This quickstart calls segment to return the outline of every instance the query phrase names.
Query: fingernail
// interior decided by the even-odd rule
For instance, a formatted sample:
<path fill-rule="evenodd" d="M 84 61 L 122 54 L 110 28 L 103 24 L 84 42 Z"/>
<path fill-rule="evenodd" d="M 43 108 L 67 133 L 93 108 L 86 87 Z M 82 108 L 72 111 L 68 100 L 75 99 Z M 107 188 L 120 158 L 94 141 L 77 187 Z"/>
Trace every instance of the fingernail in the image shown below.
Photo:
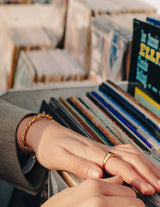
<path fill-rule="evenodd" d="M 88 177 L 91 178 L 98 178 L 102 177 L 102 173 L 101 170 L 90 168 L 88 171 Z"/>
<path fill-rule="evenodd" d="M 148 189 L 152 191 L 154 194 L 155 190 L 150 184 L 149 184 L 147 184 Z"/>

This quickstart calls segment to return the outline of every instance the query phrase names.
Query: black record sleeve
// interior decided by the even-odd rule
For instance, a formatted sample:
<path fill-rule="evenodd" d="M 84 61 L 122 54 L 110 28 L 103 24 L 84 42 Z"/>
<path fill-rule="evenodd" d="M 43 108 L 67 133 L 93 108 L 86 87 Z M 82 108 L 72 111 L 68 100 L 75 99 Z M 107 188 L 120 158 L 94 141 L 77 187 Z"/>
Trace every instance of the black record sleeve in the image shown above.
<path fill-rule="evenodd" d="M 145 90 L 147 90 L 154 98 L 157 103 L 160 103 L 160 27 L 155 25 L 148 22 L 141 21 L 137 19 L 134 19 L 133 26 L 133 38 L 131 55 L 130 70 L 129 78 L 129 82 L 136 82 L 141 84 Z"/>

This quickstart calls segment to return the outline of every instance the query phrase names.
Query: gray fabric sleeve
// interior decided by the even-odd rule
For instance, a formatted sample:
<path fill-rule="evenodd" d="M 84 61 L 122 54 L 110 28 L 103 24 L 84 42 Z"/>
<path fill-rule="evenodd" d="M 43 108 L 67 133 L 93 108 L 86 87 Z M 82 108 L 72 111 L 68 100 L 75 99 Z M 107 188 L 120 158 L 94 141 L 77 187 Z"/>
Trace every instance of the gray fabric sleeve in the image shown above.
<path fill-rule="evenodd" d="M 19 160 L 18 155 L 18 151 L 16 139 L 16 130 L 19 123 L 25 116 L 32 113 L 33 112 L 12 105 L 5 101 L 0 99 L 0 178 L 4 179 L 18 188 L 34 195 L 38 192 L 45 178 L 46 173 L 46 169 L 45 169 L 37 163 L 36 163 L 31 171 L 26 175 L 23 174 Z"/>

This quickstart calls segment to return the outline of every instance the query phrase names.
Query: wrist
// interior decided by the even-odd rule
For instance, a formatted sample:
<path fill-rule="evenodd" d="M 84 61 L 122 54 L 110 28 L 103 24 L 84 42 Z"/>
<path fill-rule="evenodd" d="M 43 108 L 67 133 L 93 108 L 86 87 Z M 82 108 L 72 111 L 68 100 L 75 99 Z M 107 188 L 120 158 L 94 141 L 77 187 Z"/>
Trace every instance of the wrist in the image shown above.
<path fill-rule="evenodd" d="M 41 113 L 34 116 L 27 117 L 20 122 L 17 132 L 17 141 L 20 148 L 24 151 L 31 151 L 31 152 L 35 151 L 34 148 L 36 149 L 37 144 L 40 142 L 41 135 L 43 134 L 43 131 L 46 124 L 51 123 L 51 119 L 53 121 L 52 117 L 46 114 L 42 113 L 41 115 Z"/>
<path fill-rule="evenodd" d="M 24 146 L 22 140 L 23 133 L 25 129 L 25 128 L 31 119 L 33 119 L 34 116 L 29 116 L 25 118 L 20 122 L 20 123 L 17 130 L 17 141 L 18 145 L 22 152 L 27 153 L 33 152 L 33 150 L 31 146 L 30 145 Z"/>

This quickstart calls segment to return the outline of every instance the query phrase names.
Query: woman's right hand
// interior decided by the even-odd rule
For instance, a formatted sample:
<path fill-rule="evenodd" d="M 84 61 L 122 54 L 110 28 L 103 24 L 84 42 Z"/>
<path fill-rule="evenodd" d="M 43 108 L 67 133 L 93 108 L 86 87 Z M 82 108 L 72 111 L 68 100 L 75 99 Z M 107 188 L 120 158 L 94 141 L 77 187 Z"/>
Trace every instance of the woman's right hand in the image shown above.
<path fill-rule="evenodd" d="M 136 198 L 135 192 L 130 188 L 119 184 L 122 184 L 122 179 L 120 176 L 116 176 L 111 178 L 105 179 L 88 179 L 86 180 L 74 187 L 68 188 L 53 196 L 45 202 L 42 206 L 43 207 L 72 207 L 70 206 L 79 207 L 91 207 L 89 206 L 96 207 L 129 207 L 145 207 L 144 203 L 139 199 Z"/>

